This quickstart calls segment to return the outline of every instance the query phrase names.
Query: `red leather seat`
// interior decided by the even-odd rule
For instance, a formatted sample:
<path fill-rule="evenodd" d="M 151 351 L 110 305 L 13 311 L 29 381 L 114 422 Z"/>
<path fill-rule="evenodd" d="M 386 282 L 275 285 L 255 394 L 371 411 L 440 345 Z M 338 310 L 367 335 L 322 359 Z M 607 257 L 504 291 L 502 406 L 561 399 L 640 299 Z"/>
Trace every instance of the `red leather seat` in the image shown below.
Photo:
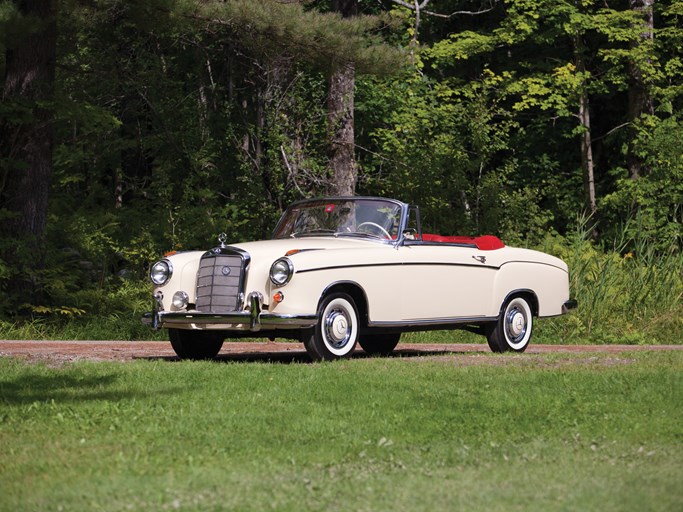
<path fill-rule="evenodd" d="M 492 235 L 486 235 L 477 237 L 459 236 L 445 236 L 434 234 L 423 233 L 422 240 L 426 242 L 446 243 L 450 243 L 470 245 L 477 247 L 480 250 L 495 250 L 505 247 L 505 244 L 498 238 Z"/>

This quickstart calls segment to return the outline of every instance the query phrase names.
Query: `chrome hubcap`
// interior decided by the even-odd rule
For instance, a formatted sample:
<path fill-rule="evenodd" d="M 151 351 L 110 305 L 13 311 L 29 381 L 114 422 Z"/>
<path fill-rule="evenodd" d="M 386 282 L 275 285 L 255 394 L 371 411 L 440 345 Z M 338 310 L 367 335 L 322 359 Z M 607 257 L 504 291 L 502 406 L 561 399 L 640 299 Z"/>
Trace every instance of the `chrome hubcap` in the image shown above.
<path fill-rule="evenodd" d="M 329 312 L 325 322 L 325 334 L 330 344 L 336 348 L 340 348 L 347 344 L 351 336 L 352 330 L 352 325 L 346 314 L 346 312 L 340 309 L 336 309 Z"/>
<path fill-rule="evenodd" d="M 525 319 L 523 314 L 516 312 L 513 317 L 511 321 L 511 332 L 515 337 L 520 335 L 524 331 L 525 323 Z"/>
<path fill-rule="evenodd" d="M 527 317 L 523 311 L 515 307 L 510 310 L 507 315 L 505 327 L 509 337 L 513 342 L 517 342 L 525 336 L 527 328 Z"/>

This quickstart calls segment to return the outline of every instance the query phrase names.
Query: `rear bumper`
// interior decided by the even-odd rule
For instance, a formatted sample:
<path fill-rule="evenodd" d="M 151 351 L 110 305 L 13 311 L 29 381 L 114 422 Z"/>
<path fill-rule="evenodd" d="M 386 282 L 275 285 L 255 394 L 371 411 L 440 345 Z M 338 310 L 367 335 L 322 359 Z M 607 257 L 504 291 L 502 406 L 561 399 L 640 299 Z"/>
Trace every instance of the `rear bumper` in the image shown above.
<path fill-rule="evenodd" d="M 206 329 L 214 329 L 257 332 L 262 329 L 287 329 L 308 328 L 314 326 L 318 320 L 317 315 L 285 315 L 262 312 L 262 295 L 253 291 L 248 297 L 248 305 L 245 311 L 239 311 L 227 313 L 214 313 L 195 311 L 163 311 L 160 299 L 156 299 L 152 312 L 145 314 L 141 321 L 155 329 L 165 328 Z"/>
<path fill-rule="evenodd" d="M 578 301 L 573 299 L 570 299 L 565 302 L 562 307 L 562 313 L 564 314 L 568 312 L 573 309 L 576 309 L 578 306 Z"/>

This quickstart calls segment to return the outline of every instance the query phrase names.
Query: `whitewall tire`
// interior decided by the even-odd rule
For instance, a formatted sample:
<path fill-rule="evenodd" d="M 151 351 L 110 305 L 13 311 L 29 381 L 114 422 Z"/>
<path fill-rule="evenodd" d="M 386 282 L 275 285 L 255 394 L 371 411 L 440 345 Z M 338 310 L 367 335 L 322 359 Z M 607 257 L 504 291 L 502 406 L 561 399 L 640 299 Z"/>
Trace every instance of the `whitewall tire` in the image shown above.
<path fill-rule="evenodd" d="M 322 301 L 319 308 L 319 320 L 311 335 L 306 337 L 304 341 L 305 347 L 311 358 L 317 361 L 324 360 L 332 360 L 350 357 L 356 346 L 360 328 L 359 317 L 355 303 L 349 295 L 342 293 L 334 293 L 325 297 Z"/>
<path fill-rule="evenodd" d="M 493 352 L 504 352 L 508 351 L 521 352 L 525 351 L 531 339 L 533 324 L 533 312 L 527 299 L 522 296 L 517 296 L 508 300 L 501 312 L 501 314 L 495 325 L 490 331 L 487 336 L 489 346 Z"/>

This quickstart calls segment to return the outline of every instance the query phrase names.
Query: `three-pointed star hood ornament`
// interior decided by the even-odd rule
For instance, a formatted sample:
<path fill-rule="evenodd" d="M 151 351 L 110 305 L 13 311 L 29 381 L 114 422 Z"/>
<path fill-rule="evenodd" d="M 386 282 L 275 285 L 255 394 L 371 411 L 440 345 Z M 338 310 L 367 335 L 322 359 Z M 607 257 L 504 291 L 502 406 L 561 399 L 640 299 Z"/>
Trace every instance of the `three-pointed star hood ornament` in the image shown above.
<path fill-rule="evenodd" d="M 226 246 L 227 237 L 226 233 L 223 232 L 219 234 L 218 239 L 221 248 L 225 248 Z"/>

